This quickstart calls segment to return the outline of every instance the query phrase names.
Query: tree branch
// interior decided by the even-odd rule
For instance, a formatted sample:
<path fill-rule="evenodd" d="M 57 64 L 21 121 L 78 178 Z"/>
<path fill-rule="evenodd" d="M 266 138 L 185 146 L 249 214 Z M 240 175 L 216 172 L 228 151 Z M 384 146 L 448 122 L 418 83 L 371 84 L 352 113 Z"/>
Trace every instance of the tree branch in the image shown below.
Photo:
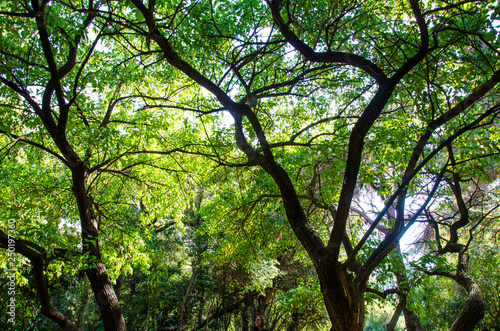
<path fill-rule="evenodd" d="M 68 164 L 66 160 L 60 155 L 54 151 L 42 145 L 32 141 L 26 138 L 24 138 L 0 129 L 0 133 L 5 134 L 3 135 L 9 136 L 15 139 L 14 145 L 17 141 L 23 142 L 30 145 L 42 150 L 57 158 L 61 161 L 66 165 L 68 166 Z"/>
<path fill-rule="evenodd" d="M 29 241 L 18 238 L 4 232 L 0 228 L 0 248 L 11 250 L 12 246 L 15 252 L 24 256 L 30 260 L 35 281 L 36 291 L 41 304 L 41 312 L 65 330 L 69 330 L 76 331 L 77 329 L 73 323 L 60 312 L 55 309 L 51 304 L 50 297 L 47 285 L 47 280 L 44 273 L 44 251 L 38 250 L 42 248 L 36 244 Z"/>
<path fill-rule="evenodd" d="M 327 52 L 316 52 L 309 46 L 305 43 L 290 29 L 288 24 L 283 21 L 280 12 L 281 10 L 280 5 L 281 1 L 275 0 L 266 0 L 268 6 L 271 10 L 273 17 L 275 23 L 285 38 L 287 42 L 303 55 L 308 61 L 318 63 L 337 63 L 349 65 L 359 68 L 368 74 L 380 84 L 383 85 L 387 79 L 387 77 L 382 70 L 375 64 L 363 57 L 350 53 L 326 51 Z"/>

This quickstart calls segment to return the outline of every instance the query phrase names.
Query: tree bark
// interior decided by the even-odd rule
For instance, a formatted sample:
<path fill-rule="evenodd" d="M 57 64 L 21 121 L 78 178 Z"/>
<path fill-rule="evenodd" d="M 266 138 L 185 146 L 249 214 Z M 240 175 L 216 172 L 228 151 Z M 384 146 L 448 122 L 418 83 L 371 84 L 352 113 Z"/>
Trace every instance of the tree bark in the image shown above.
<path fill-rule="evenodd" d="M 387 331 L 394 331 L 395 329 L 395 327 L 403 310 L 403 306 L 406 304 L 400 299 L 400 300 L 390 321 L 386 326 L 387 327 Z"/>
<path fill-rule="evenodd" d="M 341 270 L 342 267 L 330 262 L 326 261 L 317 264 L 316 270 L 319 279 L 324 302 L 330 319 L 332 323 L 331 330 L 339 331 L 358 330 L 358 321 L 362 308 L 359 304 L 359 292 L 354 289 L 350 278 L 345 271 Z"/>
<path fill-rule="evenodd" d="M 87 193 L 86 183 L 86 170 L 83 162 L 72 171 L 73 179 L 73 192 L 75 196 L 80 214 L 80 218 L 82 230 L 81 236 L 82 238 L 82 254 L 88 254 L 94 266 L 86 270 L 86 274 L 90 282 L 103 322 L 104 330 L 109 331 L 119 331 L 126 330 L 126 327 L 121 308 L 104 264 L 101 260 L 98 238 L 98 224 L 91 201 Z"/>
<path fill-rule="evenodd" d="M 474 283 L 470 285 L 468 292 L 468 298 L 460 315 L 455 321 L 449 331 L 472 331 L 474 328 L 484 316 L 484 311 L 485 309 L 482 295 L 479 286 Z"/>
<path fill-rule="evenodd" d="M 418 317 L 414 312 L 406 307 L 406 296 L 403 292 L 402 296 L 404 296 L 403 301 L 404 305 L 403 306 L 403 313 L 405 318 L 405 322 L 406 328 L 409 331 L 421 331 L 423 330 Z"/>
<path fill-rule="evenodd" d="M 425 271 L 426 275 L 443 276 L 453 279 L 467 291 L 468 297 L 462 311 L 449 330 L 450 331 L 472 331 L 479 322 L 484 316 L 485 308 L 482 294 L 479 287 L 468 275 L 468 253 L 466 249 L 464 249 L 460 252 L 456 275 L 445 272 L 439 271 Z"/>
<path fill-rule="evenodd" d="M 469 257 L 468 252 L 464 249 L 459 255 L 459 259 L 457 269 L 457 273 L 454 278 L 461 286 L 465 288 L 468 294 L 468 297 L 461 313 L 455 321 L 449 331 L 472 331 L 474 328 L 484 316 L 485 307 L 480 288 L 468 275 L 468 261 Z"/>

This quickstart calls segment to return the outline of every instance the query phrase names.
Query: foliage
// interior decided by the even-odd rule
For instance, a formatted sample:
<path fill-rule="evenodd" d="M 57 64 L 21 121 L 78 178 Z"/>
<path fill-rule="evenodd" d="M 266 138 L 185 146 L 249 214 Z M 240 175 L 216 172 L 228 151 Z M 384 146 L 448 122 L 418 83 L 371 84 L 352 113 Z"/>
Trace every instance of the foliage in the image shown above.
<path fill-rule="evenodd" d="M 486 329 L 498 327 L 498 231 L 498 176 L 500 136 L 499 113 L 500 47 L 498 3 L 479 1 L 442 2 L 409 0 L 388 5 L 377 1 L 256 0 L 214 1 L 16 1 L 0 3 L 0 216 L 0 270 L 8 269 L 8 220 L 14 220 L 18 252 L 14 263 L 20 310 L 26 315 L 15 327 L 47 328 L 50 322 L 40 317 L 40 310 L 61 327 L 115 330 L 132 329 L 240 329 L 257 314 L 265 315 L 270 330 L 334 330 L 375 329 L 387 323 L 395 306 L 404 302 L 404 316 L 417 315 L 424 329 L 443 329 L 465 321 Z M 473 298 L 475 284 L 482 288 L 486 313 L 481 322 L 466 309 Z M 403 241 L 412 240 L 414 251 L 401 251 Z M 410 231 L 424 232 L 408 240 Z"/>

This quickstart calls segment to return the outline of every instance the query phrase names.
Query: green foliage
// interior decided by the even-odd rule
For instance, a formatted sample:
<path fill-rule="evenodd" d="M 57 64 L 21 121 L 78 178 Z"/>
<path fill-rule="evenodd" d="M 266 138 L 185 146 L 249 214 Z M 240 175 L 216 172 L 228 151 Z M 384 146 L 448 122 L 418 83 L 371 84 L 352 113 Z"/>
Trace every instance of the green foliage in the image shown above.
<path fill-rule="evenodd" d="M 499 87 L 452 113 L 464 98 L 482 93 L 481 85 L 499 71 L 498 2 L 405 1 L 396 3 L 304 0 L 294 1 L 184 1 L 172 0 L 144 1 L 148 14 L 132 2 L 58 1 L 43 2 L 43 15 L 37 18 L 36 2 L 9 1 L 0 3 L 0 231 L 14 218 L 16 235 L 41 248 L 53 306 L 77 324 L 86 320 L 89 330 L 104 327 L 84 274 L 97 260 L 82 248 L 99 245 L 101 259 L 112 282 L 123 285 L 120 299 L 129 329 L 175 330 L 182 312 L 184 329 L 193 329 L 206 321 L 214 329 L 241 329 L 244 319 L 264 309 L 274 330 L 325 330 L 330 327 L 313 261 L 316 257 L 301 246 L 301 231 L 314 233 L 314 242 L 328 243 L 339 211 L 347 206 L 345 234 L 355 247 L 381 208 L 411 174 L 401 196 L 382 217 L 379 229 L 362 245 L 342 287 L 357 277 L 363 264 L 375 260 L 367 285 L 374 290 L 404 289 L 408 307 L 417 314 L 426 330 L 448 328 L 462 309 L 467 293 L 449 281 L 424 275 L 422 271 L 453 274 L 456 270 L 457 254 L 438 254 L 450 242 L 471 251 L 470 277 L 483 288 L 487 312 L 480 328 L 499 328 L 498 249 L 494 244 L 498 238 L 498 175 L 500 136 L 498 117 Z M 16 329 L 50 328 L 49 320 L 41 318 L 28 258 L 19 256 L 15 263 L 20 309 L 24 315 Z M 75 161 L 85 167 L 85 194 L 97 223 L 99 238 L 85 239 L 74 191 Z M 413 252 L 402 255 L 381 249 L 392 233 L 414 219 L 426 232 Z M 391 294 L 384 303 L 367 294 L 367 330 L 378 330 L 386 323 L 399 297 Z M 299 53 L 300 44 L 282 32 L 269 8 L 276 5 L 285 24 L 307 47 Z M 456 198 L 460 184 L 467 209 L 467 223 L 453 232 L 464 213 Z M 298 197 L 297 207 L 305 216 L 291 213 L 284 196 Z M 351 252 L 344 246 L 334 267 L 347 269 L 342 264 Z M 0 269 L 7 269 L 7 251 L 1 249 Z M 345 193 L 348 172 L 354 176 L 352 191 Z M 378 106 L 381 112 L 372 123 L 366 120 Z M 4 310 L 0 310 L 0 328 L 6 326 Z M 295 218 L 305 218 L 303 227 L 294 227 Z M 378 98 L 382 80 L 387 98 Z M 444 180 L 432 191 L 442 170 Z M 358 163 L 348 160 L 360 150 Z M 288 186 L 277 180 L 285 172 Z M 265 296 L 266 307 L 256 297 Z M 349 201 L 338 202 L 343 193 Z"/>

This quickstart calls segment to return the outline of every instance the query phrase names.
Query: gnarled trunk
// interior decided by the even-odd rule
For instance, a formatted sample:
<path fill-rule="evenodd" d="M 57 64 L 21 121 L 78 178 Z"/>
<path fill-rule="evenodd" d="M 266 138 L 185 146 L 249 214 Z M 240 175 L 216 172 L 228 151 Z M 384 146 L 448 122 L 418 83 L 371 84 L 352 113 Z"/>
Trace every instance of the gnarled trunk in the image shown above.
<path fill-rule="evenodd" d="M 480 289 L 478 285 L 472 282 L 468 290 L 468 298 L 460 315 L 455 321 L 449 331 L 472 331 L 474 328 L 484 316 L 484 311 L 485 309 L 482 295 Z"/>
<path fill-rule="evenodd" d="M 469 257 L 466 248 L 460 252 L 456 275 L 454 278 L 460 285 L 464 287 L 468 294 L 468 297 L 460 315 L 455 321 L 449 331 L 472 331 L 474 328 L 484 316 L 485 309 L 482 295 L 479 287 L 468 275 L 468 261 Z"/>

